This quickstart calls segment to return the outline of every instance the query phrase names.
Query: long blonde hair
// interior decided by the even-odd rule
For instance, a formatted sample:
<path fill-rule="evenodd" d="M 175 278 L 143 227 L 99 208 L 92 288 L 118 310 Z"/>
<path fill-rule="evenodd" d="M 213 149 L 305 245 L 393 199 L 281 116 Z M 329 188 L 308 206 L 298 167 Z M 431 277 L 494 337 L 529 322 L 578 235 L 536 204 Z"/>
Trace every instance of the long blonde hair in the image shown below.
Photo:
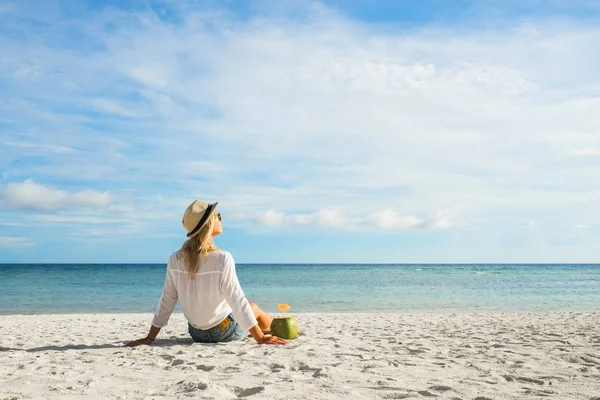
<path fill-rule="evenodd" d="M 197 235 L 185 241 L 177 254 L 178 259 L 183 259 L 190 279 L 194 279 L 202 261 L 206 258 L 209 252 L 215 251 L 219 250 L 214 243 L 212 234 L 217 214 L 215 212 L 202 227 Z"/>

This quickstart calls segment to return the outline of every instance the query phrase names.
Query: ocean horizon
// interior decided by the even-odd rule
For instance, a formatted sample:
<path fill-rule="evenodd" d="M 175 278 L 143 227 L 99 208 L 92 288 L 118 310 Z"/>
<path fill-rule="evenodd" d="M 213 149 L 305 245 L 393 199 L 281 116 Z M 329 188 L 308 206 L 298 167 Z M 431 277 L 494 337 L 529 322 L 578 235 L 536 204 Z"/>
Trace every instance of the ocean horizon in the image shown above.
<path fill-rule="evenodd" d="M 248 299 L 255 301 L 268 312 L 277 312 L 277 303 L 289 303 L 292 307 L 291 312 L 381 312 L 404 313 L 480 313 L 499 312 L 600 311 L 600 264 L 414 264 L 345 264 L 241 263 L 236 266 L 239 279 Z M 150 313 L 154 311 L 161 293 L 166 269 L 166 263 L 113 264 L 75 263 L 71 264 L 0 264 L 0 315 L 23 314 L 88 313 Z"/>

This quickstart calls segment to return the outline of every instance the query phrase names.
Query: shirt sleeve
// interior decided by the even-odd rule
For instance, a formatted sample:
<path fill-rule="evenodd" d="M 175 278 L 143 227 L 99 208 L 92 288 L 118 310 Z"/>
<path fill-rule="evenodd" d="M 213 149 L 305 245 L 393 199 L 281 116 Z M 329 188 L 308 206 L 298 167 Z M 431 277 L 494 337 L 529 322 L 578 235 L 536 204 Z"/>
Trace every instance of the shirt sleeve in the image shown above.
<path fill-rule="evenodd" d="M 223 271 L 221 278 L 220 291 L 222 295 L 232 309 L 235 319 L 242 329 L 248 330 L 258 323 L 253 312 L 248 300 L 247 300 L 238 280 L 235 268 L 235 263 L 233 258 L 230 253 L 225 253 Z"/>
<path fill-rule="evenodd" d="M 170 257 L 168 262 L 166 275 L 162 294 L 155 312 L 152 324 L 153 326 L 161 328 L 167 325 L 169 319 L 175 308 L 178 298 L 177 290 L 172 277 L 171 264 L 172 257 Z"/>

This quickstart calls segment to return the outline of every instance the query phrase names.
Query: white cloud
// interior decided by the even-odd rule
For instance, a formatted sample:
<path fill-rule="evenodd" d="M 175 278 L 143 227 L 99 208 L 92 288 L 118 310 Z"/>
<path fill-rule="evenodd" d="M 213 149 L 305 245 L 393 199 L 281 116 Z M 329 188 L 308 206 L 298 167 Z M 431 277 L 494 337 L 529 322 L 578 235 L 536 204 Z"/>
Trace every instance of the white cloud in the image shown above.
<path fill-rule="evenodd" d="M 55 214 L 51 215 L 38 215 L 31 219 L 37 224 L 41 223 L 60 224 L 83 224 L 87 225 L 108 224 L 122 224 L 125 220 L 118 218 L 111 218 L 103 216 L 77 215 L 58 215 Z"/>
<path fill-rule="evenodd" d="M 130 73 L 132 77 L 140 81 L 141 83 L 146 84 L 152 87 L 165 87 L 168 83 L 168 73 L 167 69 L 159 65 L 146 65 L 142 64 L 138 66 L 131 69 Z"/>
<path fill-rule="evenodd" d="M 576 148 L 571 150 L 569 154 L 574 157 L 595 157 L 600 156 L 600 148 L 594 148 L 590 147 L 588 148 Z"/>
<path fill-rule="evenodd" d="M 490 32 L 475 36 L 438 30 L 383 35 L 328 13 L 325 18 L 309 24 L 263 21 L 257 25 L 233 26 L 226 37 L 208 35 L 203 32 L 162 27 L 135 33 L 136 52 L 143 54 L 149 40 L 156 44 L 155 50 L 165 57 L 172 79 L 163 81 L 160 89 L 151 83 L 146 90 L 156 90 L 155 99 L 166 95 L 171 102 L 188 105 L 186 109 L 178 109 L 175 120 L 183 126 L 198 126 L 196 136 L 211 134 L 230 145 L 227 181 L 215 184 L 225 192 L 241 192 L 241 186 L 232 183 L 241 182 L 247 172 L 261 172 L 267 163 L 277 165 L 267 173 L 294 180 L 294 185 L 308 188 L 304 196 L 293 199 L 275 185 L 263 189 L 265 194 L 257 200 L 268 206 L 296 208 L 309 197 L 336 188 L 350 193 L 407 183 L 414 188 L 406 199 L 407 208 L 427 213 L 451 206 L 490 207 L 517 200 L 523 205 L 550 201 L 544 190 L 517 189 L 544 183 L 565 189 L 561 201 L 578 201 L 566 188 L 574 183 L 590 181 L 577 167 L 558 168 L 555 174 L 546 174 L 552 163 L 569 156 L 559 141 L 564 139 L 576 144 L 580 135 L 591 134 L 599 119 L 592 107 L 598 100 L 581 101 L 577 92 L 598 78 L 589 59 L 578 58 L 573 68 L 582 71 L 586 79 L 573 79 L 568 92 L 554 83 L 560 67 L 547 59 L 557 57 L 546 43 L 567 43 L 575 49 L 587 46 L 598 33 L 597 28 L 564 26 L 556 33 L 547 25 L 538 26 L 534 37 L 524 32 Z M 297 156 L 307 165 L 327 163 L 361 168 L 359 176 L 351 168 L 332 170 L 327 167 L 292 171 L 284 161 Z M 110 50 L 123 63 L 134 62 L 129 55 L 131 38 L 111 37 Z M 203 121 L 194 111 L 213 101 L 224 118 Z M 321 208 L 348 201 L 338 194 L 316 205 Z M 179 54 L 187 54 L 187 63 L 174 63 Z M 210 76 L 187 72 L 209 69 Z M 532 52 L 540 54 L 540 61 L 526 57 Z M 415 223 L 411 219 L 394 222 L 401 225 Z M 154 103 L 160 111 L 162 102 Z"/>
<path fill-rule="evenodd" d="M 4 221 L 0 221 L 0 226 L 11 227 L 26 227 L 30 225 L 22 222 Z"/>
<path fill-rule="evenodd" d="M 249 216 L 234 215 L 235 220 L 243 221 L 245 220 L 262 225 L 273 225 L 289 227 L 299 226 L 320 227 L 328 227 L 341 229 L 374 228 L 378 228 L 388 230 L 403 230 L 417 228 L 446 229 L 456 224 L 450 216 L 450 213 L 441 213 L 434 217 L 425 219 L 410 215 L 406 216 L 400 215 L 395 211 L 391 210 L 385 210 L 374 213 L 359 215 L 355 214 L 347 215 L 337 210 L 321 210 L 314 213 L 285 213 L 269 210 L 255 217 Z M 455 213 L 452 214 L 456 217 Z"/>
<path fill-rule="evenodd" d="M 59 154 L 75 153 L 78 151 L 75 149 L 67 146 L 48 144 L 33 143 L 27 142 L 8 141 L 4 141 L 2 145 L 24 149 L 25 149 L 32 154 L 54 153 Z"/>
<path fill-rule="evenodd" d="M 126 106 L 116 101 L 110 99 L 98 98 L 94 98 L 89 101 L 91 107 L 98 111 L 106 113 L 113 114 L 125 117 L 135 117 L 140 115 L 134 111 L 133 111 Z"/>
<path fill-rule="evenodd" d="M 399 230 L 416 228 L 439 229 L 447 229 L 459 225 L 457 220 L 458 216 L 457 212 L 442 212 L 432 217 L 426 218 L 421 218 L 411 215 L 399 215 L 396 211 L 390 210 L 382 210 L 384 211 L 372 214 L 364 218 L 365 222 L 373 224 L 378 227 L 386 229 L 401 229 Z"/>
<path fill-rule="evenodd" d="M 217 163 L 208 161 L 191 161 L 184 164 L 183 166 L 188 173 L 196 174 L 203 177 L 210 177 L 210 175 L 222 172 L 225 170 L 222 166 Z"/>
<path fill-rule="evenodd" d="M 148 12 L 126 13 L 105 10 L 85 27 L 104 43 L 102 51 L 77 53 L 72 46 L 2 43 L 5 54 L 13 54 L 6 69 L 28 78 L 15 83 L 8 95 L 22 100 L 6 111 L 30 128 L 49 124 L 59 147 L 83 149 L 69 156 L 45 154 L 46 163 L 19 166 L 22 175 L 96 180 L 132 188 L 132 196 L 143 200 L 158 192 L 165 197 L 153 204 L 160 213 L 173 212 L 173 204 L 183 197 L 220 200 L 222 206 L 256 217 L 238 219 L 268 225 L 353 227 L 360 221 L 378 229 L 447 228 L 458 225 L 455 218 L 436 211 L 457 208 L 476 211 L 494 225 L 494 211 L 501 209 L 514 211 L 529 207 L 578 209 L 580 213 L 593 213 L 595 205 L 588 200 L 600 196 L 598 156 L 600 116 L 600 56 L 596 50 L 600 29 L 592 24 L 536 19 L 483 31 L 461 30 L 437 26 L 424 26 L 414 30 L 387 30 L 345 18 L 322 6 L 311 9 L 301 22 L 280 16 L 236 21 L 222 13 L 208 14 L 188 9 L 176 26 Z M 108 192 L 86 196 L 49 189 L 51 204 L 84 204 L 105 208 L 111 203 Z M 6 187 L 0 194 L 0 207 L 28 208 L 40 197 L 24 194 L 27 201 L 8 199 Z M 117 123 L 107 115 L 100 119 L 78 112 L 82 104 L 120 118 Z M 356 215 L 352 210 L 364 210 L 376 202 L 380 213 Z M 24 147 L 12 146 L 16 150 L 5 159 L 15 160 L 26 154 Z M 88 128 L 95 123 L 103 124 L 100 132 Z M 39 101 L 41 92 L 51 103 Z M 74 28 L 66 21 L 63 30 Z"/>
<path fill-rule="evenodd" d="M 120 227 L 122 228 L 104 229 L 84 229 L 73 231 L 71 234 L 75 236 L 86 236 L 90 235 L 95 236 L 103 236 L 111 238 L 115 235 L 131 236 L 135 234 L 139 234 L 139 230 L 128 227 Z"/>
<path fill-rule="evenodd" d="M 31 179 L 18 183 L 10 183 L 0 188 L 0 209 L 51 211 L 66 209 L 93 208 L 106 208 L 110 206 L 113 197 L 107 192 L 100 192 L 92 190 L 87 190 L 71 193 L 50 187 L 38 184 Z"/>
<path fill-rule="evenodd" d="M 381 228 L 392 229 L 405 229 L 417 227 L 419 225 L 424 221 L 414 216 L 404 216 L 398 215 L 398 213 L 392 210 L 384 210 L 365 217 L 365 222 L 366 222 Z"/>
<path fill-rule="evenodd" d="M 36 245 L 32 242 L 25 238 L 19 237 L 4 237 L 0 236 L 0 248 L 5 248 L 9 249 L 14 248 L 31 247 Z"/>
<path fill-rule="evenodd" d="M 464 221 L 457 221 L 458 216 L 456 212 L 447 212 L 445 213 L 439 213 L 435 216 L 430 218 L 423 221 L 420 226 L 425 228 L 438 229 L 447 229 L 452 227 L 464 225 Z"/>
<path fill-rule="evenodd" d="M 336 227 L 341 226 L 347 223 L 347 218 L 343 216 L 340 212 L 332 210 L 321 210 L 313 214 L 304 214 L 288 215 L 285 219 L 296 225 L 300 225 L 332 227 Z"/>
<path fill-rule="evenodd" d="M 275 225 L 283 223 L 285 216 L 283 213 L 278 213 L 272 210 L 268 210 L 263 214 L 256 218 L 256 221 L 262 224 L 267 225 Z"/>

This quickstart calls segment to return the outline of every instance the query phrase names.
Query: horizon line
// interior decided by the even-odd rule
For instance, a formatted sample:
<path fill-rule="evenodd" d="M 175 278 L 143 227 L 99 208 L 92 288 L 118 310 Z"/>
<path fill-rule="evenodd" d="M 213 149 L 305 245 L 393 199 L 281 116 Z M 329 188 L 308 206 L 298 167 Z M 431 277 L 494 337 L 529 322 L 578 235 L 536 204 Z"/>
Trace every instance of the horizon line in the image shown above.
<path fill-rule="evenodd" d="M 393 263 L 387 262 L 383 263 L 379 262 L 367 263 L 349 263 L 343 262 L 339 263 L 331 262 L 304 262 L 300 263 L 288 262 L 283 263 L 271 262 L 267 263 L 255 262 L 236 262 L 236 265 L 526 265 L 595 265 L 600 266 L 600 263 L 578 262 L 574 262 L 546 263 L 542 262 L 526 263 L 521 262 L 517 263 L 510 263 L 502 262 L 498 263 L 492 262 L 470 262 L 462 263 L 458 262 L 440 263 L 427 262 L 425 263 L 418 262 L 412 263 Z M 59 263 L 37 262 L 22 262 L 12 263 L 0 263 L 0 266 L 15 265 L 166 265 L 166 262 L 128 262 L 124 263 L 112 262 L 87 262 L 83 263 L 79 262 Z"/>

